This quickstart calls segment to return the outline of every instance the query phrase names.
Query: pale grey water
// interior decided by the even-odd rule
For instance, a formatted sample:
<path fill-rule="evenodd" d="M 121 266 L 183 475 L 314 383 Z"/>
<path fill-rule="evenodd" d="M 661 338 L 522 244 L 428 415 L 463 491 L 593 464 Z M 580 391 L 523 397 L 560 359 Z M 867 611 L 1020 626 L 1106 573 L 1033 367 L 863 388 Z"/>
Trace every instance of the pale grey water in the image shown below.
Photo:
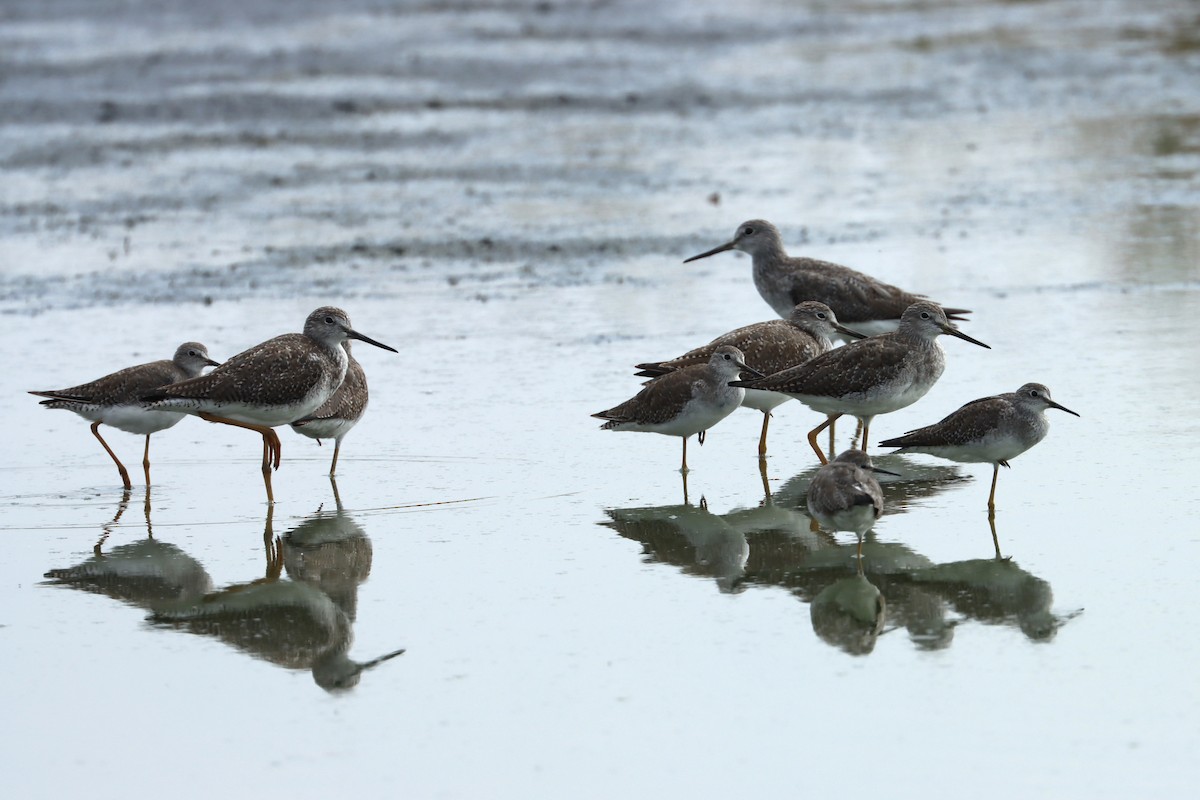
<path fill-rule="evenodd" d="M 1195 520 L 1200 291 L 1200 17 L 1194 3 L 694 3 L 130 4 L 9 2 L 0 9 L 0 304 L 6 328 L 0 413 L 7 420 L 0 628 L 6 795 L 401 795 L 420 797 L 658 797 L 798 794 L 1107 797 L 1188 795 L 1199 776 L 1198 638 L 1190 619 L 1200 542 Z M 966 400 L 1040 380 L 1081 418 L 1051 412 L 1051 435 L 1000 476 L 996 529 L 1006 561 L 996 561 L 984 509 L 991 468 L 913 456 L 881 459 L 905 478 L 887 483 L 888 511 L 866 548 L 867 580 L 887 601 L 881 634 L 852 619 L 874 590 L 852 579 L 853 536 L 812 534 L 802 502 L 814 460 L 802 438 L 816 416 L 793 403 L 775 412 L 765 495 L 754 452 L 760 415 L 740 410 L 691 451 L 686 505 L 672 438 L 600 432 L 588 415 L 636 392 L 631 364 L 675 355 L 728 329 L 771 316 L 750 283 L 748 258 L 727 254 L 684 267 L 682 259 L 725 241 L 745 217 L 775 220 L 791 250 L 844 263 L 975 312 L 967 330 L 994 350 L 947 340 L 948 371 L 925 400 L 874 423 L 875 440 L 936 420 Z M 342 448 L 339 518 L 325 472 L 332 451 L 286 431 L 272 520 L 263 502 L 256 436 L 188 420 L 154 438 L 151 512 L 138 485 L 124 507 L 115 469 L 76 416 L 42 411 L 24 390 L 67 386 L 201 339 L 218 359 L 300 324 L 308 310 L 331 301 L 347 308 L 358 328 L 403 352 L 357 348 L 371 381 L 372 407 Z M 180 601 L 265 577 L 264 526 L 282 540 L 283 575 L 231 594 L 276 598 L 224 635 L 150 619 L 168 594 Z M 358 662 L 406 647 L 347 691 L 328 693 L 315 680 L 346 646 Z M 44 572 L 89 563 L 121 575 L 84 591 L 51 585 Z M 141 440 L 115 431 L 108 438 L 137 478 Z M 136 576 L 149 564 L 166 572 L 157 585 Z"/>

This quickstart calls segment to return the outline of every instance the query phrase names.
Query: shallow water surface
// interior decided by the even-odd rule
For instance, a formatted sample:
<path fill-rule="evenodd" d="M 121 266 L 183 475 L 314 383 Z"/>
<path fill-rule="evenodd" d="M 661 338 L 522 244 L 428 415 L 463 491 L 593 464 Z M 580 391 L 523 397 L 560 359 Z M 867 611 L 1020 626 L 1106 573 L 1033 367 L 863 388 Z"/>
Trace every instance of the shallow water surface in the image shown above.
<path fill-rule="evenodd" d="M 528 4 L 167 4 L 155 13 L 125 5 L 10 3 L 0 24 L 0 310 L 6 323 L 0 412 L 9 422 L 3 485 L 5 559 L 0 560 L 6 781 L 16 795 L 402 794 L 419 797 L 581 797 L 823 793 L 1086 797 L 1181 796 L 1196 782 L 1198 638 L 1187 623 L 1200 538 L 1194 531 L 1200 298 L 1199 19 L 1191 3 L 1106 2 L 1084 18 L 1073 3 L 764 3 Z M 994 524 L 985 512 L 991 467 L 879 452 L 887 508 L 854 571 L 854 536 L 813 530 L 804 499 L 816 462 L 803 437 L 819 418 L 795 402 L 776 409 L 765 464 L 756 458 L 760 413 L 740 410 L 691 445 L 685 481 L 675 438 L 600 431 L 589 415 L 637 392 L 632 364 L 676 355 L 736 326 L 770 318 L 740 253 L 680 263 L 728 239 L 741 219 L 775 220 L 791 252 L 837 261 L 975 312 L 963 328 L 992 350 L 946 337 L 947 371 L 921 402 L 873 422 L 875 442 L 937 420 L 968 400 L 1039 381 L 1080 418 L 1050 410 L 1051 434 L 1000 475 Z M 274 508 L 265 505 L 255 434 L 189 419 L 151 439 L 153 489 L 140 485 L 141 438 L 113 431 L 106 436 L 135 479 L 129 493 L 79 417 L 43 411 L 25 391 L 72 385 L 202 340 L 218 360 L 286 330 L 326 302 L 346 307 L 358 329 L 401 351 L 355 348 L 371 382 L 371 409 L 344 442 L 336 483 L 326 476 L 332 449 L 285 431 Z"/>

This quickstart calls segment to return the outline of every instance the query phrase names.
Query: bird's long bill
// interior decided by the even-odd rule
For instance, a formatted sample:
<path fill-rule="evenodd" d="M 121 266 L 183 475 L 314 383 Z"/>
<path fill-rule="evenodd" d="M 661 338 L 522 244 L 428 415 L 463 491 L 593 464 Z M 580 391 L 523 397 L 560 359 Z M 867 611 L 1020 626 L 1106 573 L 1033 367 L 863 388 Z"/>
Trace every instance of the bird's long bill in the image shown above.
<path fill-rule="evenodd" d="M 954 327 L 948 325 L 941 327 L 944 333 L 964 340 L 976 345 L 987 349 L 991 349 L 990 346 L 980 341 L 973 338 Z"/>
<path fill-rule="evenodd" d="M 847 336 L 857 339 L 861 339 L 868 338 L 867 335 L 846 327 L 838 323 L 834 323 L 833 326 L 835 331 Z"/>
<path fill-rule="evenodd" d="M 210 358 L 204 358 L 204 362 L 209 366 L 215 367 L 220 366 L 221 362 L 219 362 Z"/>
<path fill-rule="evenodd" d="M 358 665 L 358 672 L 360 673 L 370 669 L 390 659 L 405 653 L 405 649 L 401 649 L 384 655 Z"/>
<path fill-rule="evenodd" d="M 723 252 L 733 249 L 736 243 L 732 241 L 700 254 L 685 259 L 683 263 L 687 263 L 705 258 Z"/>
<path fill-rule="evenodd" d="M 742 372 L 749 374 L 753 378 L 758 378 L 760 379 L 766 377 L 764 374 L 756 370 L 741 362 L 736 362 L 736 366 L 738 366 Z"/>
<path fill-rule="evenodd" d="M 399 352 L 394 348 L 389 346 L 364 335 L 352 329 L 346 328 L 347 337 L 359 340 L 394 353 Z"/>
<path fill-rule="evenodd" d="M 895 477 L 903 477 L 898 473 L 877 467 L 873 466 L 869 468 L 874 472 L 880 474 L 887 475 Z"/>
<path fill-rule="evenodd" d="M 1079 417 L 1079 414 L 1047 398 L 1042 398 L 1048 407 L 1057 409 L 1073 415 Z"/>

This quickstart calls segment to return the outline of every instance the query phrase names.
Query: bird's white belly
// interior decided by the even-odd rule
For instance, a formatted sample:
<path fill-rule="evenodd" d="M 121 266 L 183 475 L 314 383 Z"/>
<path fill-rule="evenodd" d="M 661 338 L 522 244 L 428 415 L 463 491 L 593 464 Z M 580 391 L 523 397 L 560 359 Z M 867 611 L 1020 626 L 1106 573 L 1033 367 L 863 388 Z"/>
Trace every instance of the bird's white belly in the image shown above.
<path fill-rule="evenodd" d="M 911 449 L 912 452 L 920 452 L 963 463 L 995 463 L 1012 459 L 1029 449 L 1040 441 L 1041 437 L 1036 440 L 1025 442 L 1015 436 L 989 435 L 981 440 L 963 445 L 931 446 Z"/>
<path fill-rule="evenodd" d="M 876 415 L 889 413 L 909 406 L 925 396 L 932 384 L 926 384 L 915 382 L 906 382 L 904 386 L 898 387 L 893 384 L 888 384 L 877 386 L 867 393 L 834 397 L 798 394 L 792 395 L 812 409 L 825 414 L 843 413 L 863 417 L 872 417 Z"/>
<path fill-rule="evenodd" d="M 293 425 L 293 430 L 305 436 L 315 439 L 337 439 L 345 435 L 358 421 L 341 418 L 332 418 L 330 419 L 319 419 L 307 421 L 300 425 Z"/>
<path fill-rule="evenodd" d="M 788 395 L 775 392 L 752 389 L 747 389 L 742 403 L 742 407 L 753 409 L 764 412 L 769 412 L 792 398 Z"/>
<path fill-rule="evenodd" d="M 833 531 L 852 531 L 860 535 L 864 533 L 872 527 L 877 519 L 874 512 L 874 507 L 869 505 L 859 505 L 851 508 L 838 511 L 831 514 L 813 514 L 822 526 Z"/>
<path fill-rule="evenodd" d="M 183 417 L 182 413 L 149 409 L 139 404 L 89 408 L 87 412 L 82 410 L 78 412 L 87 419 L 105 424 L 133 434 L 148 435 L 171 427 L 179 422 Z"/>

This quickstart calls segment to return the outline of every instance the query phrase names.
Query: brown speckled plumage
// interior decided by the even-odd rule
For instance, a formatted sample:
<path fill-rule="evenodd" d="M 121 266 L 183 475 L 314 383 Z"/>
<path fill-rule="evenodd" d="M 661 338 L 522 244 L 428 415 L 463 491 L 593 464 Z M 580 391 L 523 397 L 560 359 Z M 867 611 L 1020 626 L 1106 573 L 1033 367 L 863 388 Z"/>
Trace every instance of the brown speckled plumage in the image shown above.
<path fill-rule="evenodd" d="M 681 437 L 683 441 L 682 469 L 686 471 L 686 440 L 690 435 L 699 434 L 703 443 L 703 432 L 736 410 L 744 396 L 744 390 L 729 385 L 744 370 L 754 372 L 745 365 L 743 353 L 735 347 L 724 345 L 717 348 L 706 363 L 678 369 L 650 382 L 634 397 L 615 407 L 591 415 L 607 421 L 601 426 L 603 430 L 652 432 Z"/>
<path fill-rule="evenodd" d="M 341 420 L 356 421 L 361 418 L 368 404 L 369 395 L 365 371 L 359 362 L 355 359 L 350 351 L 349 341 L 344 344 L 348 357 L 348 365 L 344 380 L 332 397 L 323 405 L 303 420 L 293 424 L 315 420 Z"/>
<path fill-rule="evenodd" d="M 747 365 L 765 375 L 770 375 L 805 362 L 818 355 L 831 349 L 833 344 L 830 336 L 841 327 L 834 312 L 822 302 L 806 301 L 796 305 L 787 319 L 764 321 L 741 327 L 717 337 L 707 344 L 670 360 L 637 364 L 638 376 L 656 377 L 682 367 L 705 363 L 716 348 L 722 345 L 732 345 L 742 350 Z"/>
<path fill-rule="evenodd" d="M 113 406 L 138 404 L 142 395 L 164 385 L 199 375 L 205 366 L 217 364 L 209 358 L 204 344 L 188 342 L 178 347 L 172 360 L 161 360 L 122 369 L 87 383 L 65 389 L 30 391 L 35 395 L 50 398 L 41 402 L 44 407 L 74 410 L 77 405 Z"/>
<path fill-rule="evenodd" d="M 329 306 L 315 309 L 306 319 L 303 334 L 285 334 L 254 346 L 231 358 L 208 375 L 167 385 L 144 396 L 153 408 L 195 414 L 208 421 L 253 430 L 264 438 L 262 469 L 268 502 L 274 502 L 270 478 L 272 467 L 278 469 L 281 459 L 281 442 L 272 427 L 293 422 L 314 412 L 332 397 L 342 382 L 350 359 L 342 345 L 348 339 L 357 339 L 394 352 L 392 348 L 355 331 L 345 311 Z"/>
<path fill-rule="evenodd" d="M 166 384 L 200 375 L 205 366 L 218 364 L 210 358 L 204 345 L 188 341 L 178 347 L 172 360 L 157 361 L 123 369 L 88 383 L 60 390 L 29 392 L 35 395 L 50 398 L 40 402 L 45 408 L 70 410 L 93 423 L 90 430 L 116 465 L 125 488 L 131 488 L 129 473 L 98 430 L 102 423 L 146 438 L 143 459 L 144 473 L 148 487 L 150 483 L 149 439 L 151 434 L 173 426 L 182 419 L 182 413 L 150 408 L 140 399 L 147 393 Z"/>
<path fill-rule="evenodd" d="M 825 353 L 804 364 L 764 378 L 738 381 L 733 384 L 746 388 L 781 392 L 828 416 L 826 422 L 808 434 L 809 442 L 823 464 L 825 458 L 814 437 L 841 414 L 852 414 L 862 421 L 864 450 L 871 421 L 877 415 L 892 412 L 912 404 L 925 395 L 942 374 L 945 364 L 944 352 L 935 339 L 942 334 L 948 334 L 987 348 L 984 344 L 954 329 L 938 305 L 922 300 L 905 309 L 897 332 L 868 338 Z"/>
<path fill-rule="evenodd" d="M 807 300 L 819 300 L 832 308 L 843 324 L 853 327 L 867 323 L 898 320 L 907 307 L 924 298 L 842 265 L 811 258 L 789 256 L 784 250 L 780 233 L 774 225 L 764 220 L 749 220 L 739 225 L 733 241 L 688 259 L 692 261 L 736 248 L 752 255 L 754 284 L 763 298 L 782 317 L 786 317 L 797 303 Z M 946 312 L 950 319 L 959 319 L 970 310 L 947 307 Z"/>

